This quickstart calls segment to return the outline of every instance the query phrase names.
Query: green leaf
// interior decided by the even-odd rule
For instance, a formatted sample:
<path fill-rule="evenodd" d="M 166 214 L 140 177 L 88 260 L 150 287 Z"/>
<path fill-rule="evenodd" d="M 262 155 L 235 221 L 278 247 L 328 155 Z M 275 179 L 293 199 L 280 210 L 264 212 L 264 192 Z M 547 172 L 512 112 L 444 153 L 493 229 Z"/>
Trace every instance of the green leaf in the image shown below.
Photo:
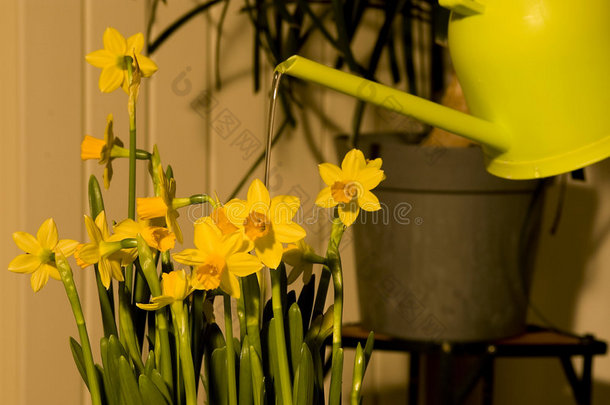
<path fill-rule="evenodd" d="M 118 377 L 118 369 L 117 358 L 112 354 L 112 350 L 110 348 L 110 339 L 102 337 L 100 344 L 100 349 L 102 358 L 103 370 L 103 379 L 106 396 L 110 405 L 117 405 L 122 404 L 120 396 L 120 381 Z M 110 335 L 111 339 L 116 340 L 116 336 Z"/>
<path fill-rule="evenodd" d="M 239 376 L 239 384 L 238 403 L 241 405 L 251 405 L 253 402 L 252 371 L 250 356 L 250 346 L 247 334 L 244 338 L 240 355 Z"/>
<path fill-rule="evenodd" d="M 263 405 L 265 402 L 265 380 L 263 370 L 262 362 L 260 357 L 256 351 L 253 345 L 250 345 L 249 355 L 250 357 L 250 363 L 252 379 L 252 389 L 254 401 L 254 405 Z"/>
<path fill-rule="evenodd" d="M 224 347 L 215 349 L 212 353 L 211 359 L 210 376 L 210 397 L 209 404 L 228 405 L 228 392 L 227 369 L 227 351 L 226 346 Z"/>
<path fill-rule="evenodd" d="M 163 396 L 168 404 L 172 403 L 171 397 L 172 398 L 170 391 L 163 379 L 161 374 L 157 369 L 153 369 L 149 376 L 147 375 L 151 381 Z"/>
<path fill-rule="evenodd" d="M 365 359 L 364 352 L 360 343 L 358 343 L 355 356 L 354 363 L 353 375 L 352 380 L 352 387 L 350 395 L 350 405 L 359 405 L 360 402 L 362 382 L 364 374 L 365 363 Z"/>
<path fill-rule="evenodd" d="M 341 401 L 341 397 L 343 362 L 343 356 L 344 358 L 343 348 L 339 348 L 336 352 L 336 358 L 337 359 L 333 358 L 331 373 L 331 380 L 329 394 L 329 405 L 340 405 Z"/>
<path fill-rule="evenodd" d="M 144 404 L 149 405 L 168 405 L 168 403 L 165 399 L 161 392 L 157 389 L 154 383 L 145 375 L 141 374 L 138 381 L 140 393 Z"/>
<path fill-rule="evenodd" d="M 80 345 L 74 338 L 70 337 L 69 340 L 71 351 L 76 365 L 81 377 L 89 389 L 88 379 L 86 374 L 86 370 L 84 364 L 84 359 L 82 349 Z"/>
<path fill-rule="evenodd" d="M 125 356 L 121 356 L 118 361 L 119 375 L 121 382 L 121 392 L 126 403 L 130 405 L 143 405 L 141 396 L 140 396 L 138 384 L 135 377 L 134 372 Z"/>
<path fill-rule="evenodd" d="M 314 368 L 312 355 L 307 344 L 302 343 L 300 350 L 300 360 L 294 377 L 293 400 L 294 405 L 308 405 L 313 404 L 314 392 Z"/>
<path fill-rule="evenodd" d="M 317 338 L 319 343 L 322 344 L 328 337 L 332 335 L 333 330 L 334 310 L 334 305 L 331 305 L 328 309 L 324 315 Z"/>
<path fill-rule="evenodd" d="M 268 344 L 269 370 L 270 374 L 272 378 L 274 389 L 277 396 L 281 395 L 281 389 L 280 368 L 278 354 L 277 342 L 276 329 L 275 323 L 277 322 L 275 318 L 272 318 L 269 324 L 269 328 L 268 333 L 269 333 Z"/>
<path fill-rule="evenodd" d="M 91 215 L 94 220 L 98 216 L 100 212 L 104 210 L 104 204 L 101 189 L 98 182 L 96 177 L 93 175 L 91 175 L 89 180 L 88 187 L 88 194 L 90 210 Z"/>
<path fill-rule="evenodd" d="M 149 377 L 152 372 L 152 371 L 155 367 L 155 358 L 154 351 L 150 349 L 149 354 L 144 367 L 144 373 Z"/>
<path fill-rule="evenodd" d="M 300 309 L 297 303 L 293 303 L 290 307 L 288 313 L 288 338 L 290 346 L 290 356 L 293 376 L 295 374 L 300 360 L 299 360 L 301 353 L 303 341 L 303 324 Z"/>

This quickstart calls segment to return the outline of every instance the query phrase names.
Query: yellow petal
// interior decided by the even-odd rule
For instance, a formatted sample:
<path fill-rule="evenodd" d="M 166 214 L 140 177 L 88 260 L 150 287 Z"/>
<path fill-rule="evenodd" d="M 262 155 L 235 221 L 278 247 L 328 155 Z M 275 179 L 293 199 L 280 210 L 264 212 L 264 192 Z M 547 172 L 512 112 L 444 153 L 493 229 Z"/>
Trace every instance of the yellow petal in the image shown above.
<path fill-rule="evenodd" d="M 37 271 L 46 271 L 49 276 L 50 277 L 56 280 L 61 280 L 61 278 L 58 269 L 53 265 L 46 263 L 41 266 L 41 268 Z"/>
<path fill-rule="evenodd" d="M 376 211 L 381 208 L 380 203 L 377 197 L 373 193 L 369 191 L 365 191 L 362 195 L 358 196 L 358 204 L 363 210 L 368 211 Z"/>
<path fill-rule="evenodd" d="M 87 54 L 85 58 L 88 63 L 98 68 L 103 68 L 108 66 L 115 65 L 117 57 L 105 49 L 101 49 Z"/>
<path fill-rule="evenodd" d="M 124 72 L 116 66 L 108 66 L 102 69 L 99 79 L 99 88 L 102 92 L 109 93 L 119 88 L 124 80 Z"/>
<path fill-rule="evenodd" d="M 41 288 L 45 286 L 48 281 L 49 277 L 49 273 L 43 270 L 40 270 L 33 273 L 30 280 L 31 282 L 31 288 L 32 288 L 34 292 L 38 292 Z"/>
<path fill-rule="evenodd" d="M 26 253 L 30 253 L 36 255 L 40 252 L 42 248 L 39 242 L 35 237 L 28 233 L 19 231 L 12 234 L 13 238 L 17 246 Z"/>
<path fill-rule="evenodd" d="M 110 236 L 106 219 L 106 215 L 104 210 L 102 210 L 98 215 L 95 220 L 95 223 L 98 229 L 99 229 L 103 240 L 105 240 Z"/>
<path fill-rule="evenodd" d="M 197 249 L 186 249 L 182 251 L 173 255 L 174 260 L 180 263 L 191 266 L 198 266 L 206 262 L 208 255 L 202 251 Z"/>
<path fill-rule="evenodd" d="M 162 285 L 163 295 L 171 297 L 175 300 L 183 300 L 189 293 L 190 295 L 189 281 L 184 270 L 175 270 L 169 273 L 163 273 L 162 278 Z"/>
<path fill-rule="evenodd" d="M 166 215 L 168 208 L 164 200 L 160 197 L 148 197 L 146 198 L 137 198 L 137 208 L 138 216 L 143 219 L 150 219 L 162 217 Z"/>
<path fill-rule="evenodd" d="M 284 223 L 290 223 L 298 211 L 300 207 L 300 200 L 298 197 L 286 195 L 280 195 L 282 196 L 277 196 L 272 199 L 269 211 L 269 215 L 273 224 Z"/>
<path fill-rule="evenodd" d="M 81 159 L 83 160 L 92 159 L 97 160 L 101 159 L 102 148 L 104 147 L 105 143 L 103 140 L 89 136 L 86 134 L 81 144 Z"/>
<path fill-rule="evenodd" d="M 323 208 L 329 208 L 333 207 L 337 205 L 337 203 L 332 196 L 331 187 L 327 187 L 321 190 L 316 198 L 315 204 Z"/>
<path fill-rule="evenodd" d="M 179 243 L 183 243 L 183 236 L 181 230 L 177 221 L 177 218 L 179 215 L 177 211 L 170 208 L 166 214 L 166 222 L 169 230 L 175 234 L 176 239 Z"/>
<path fill-rule="evenodd" d="M 138 54 L 142 51 L 144 44 L 144 37 L 142 33 L 138 33 L 131 36 L 127 39 L 126 50 L 126 54 L 133 57 L 134 54 Z M 139 63 L 139 57 L 138 60 Z"/>
<path fill-rule="evenodd" d="M 57 244 L 55 251 L 59 251 L 60 252 L 66 257 L 68 257 L 72 255 L 76 250 L 79 244 L 79 242 L 75 240 L 72 240 L 67 239 L 63 240 L 60 240 Z"/>
<path fill-rule="evenodd" d="M 219 248 L 222 234 L 221 230 L 218 228 L 210 217 L 206 217 L 195 222 L 194 233 L 194 243 L 197 248 L 206 254 L 211 254 Z"/>
<path fill-rule="evenodd" d="M 248 253 L 243 252 L 241 253 L 237 253 L 232 255 L 227 258 L 226 263 L 228 271 L 239 277 L 245 277 L 251 274 L 255 273 L 260 270 L 263 266 L 260 259 Z"/>
<path fill-rule="evenodd" d="M 282 243 L 292 243 L 304 238 L 306 235 L 306 231 L 299 225 L 293 222 L 294 223 L 282 224 L 273 224 L 273 231 L 277 240 Z"/>
<path fill-rule="evenodd" d="M 338 211 L 339 217 L 342 223 L 346 226 L 351 226 L 358 216 L 359 212 L 359 207 L 357 202 L 349 202 L 351 203 L 339 206 Z"/>
<path fill-rule="evenodd" d="M 366 167 L 366 162 L 363 154 L 360 150 L 356 149 L 351 149 L 346 155 L 343 160 L 341 167 L 346 180 L 354 179 L 358 171 Z"/>
<path fill-rule="evenodd" d="M 124 36 L 115 29 L 111 27 L 107 27 L 103 35 L 103 40 L 104 48 L 110 52 L 117 55 L 122 55 L 126 54 L 126 42 Z"/>
<path fill-rule="evenodd" d="M 87 243 L 78 247 L 74 254 L 75 257 L 80 267 L 84 268 L 88 266 L 100 262 L 100 255 L 98 245 L 93 243 Z"/>
<path fill-rule="evenodd" d="M 156 297 L 151 298 L 151 303 L 149 304 L 136 303 L 136 307 L 149 311 L 157 310 L 170 304 L 175 301 L 173 297 L 161 295 Z"/>
<path fill-rule="evenodd" d="M 218 251 L 219 254 L 226 257 L 233 254 L 238 252 L 243 246 L 243 234 L 239 231 L 237 231 L 232 234 L 223 236 Z"/>
<path fill-rule="evenodd" d="M 238 228 L 230 222 L 228 218 L 224 207 L 221 206 L 214 209 L 210 216 L 216 225 L 220 229 L 223 234 L 230 234 L 238 230 Z"/>
<path fill-rule="evenodd" d="M 9 263 L 8 268 L 9 271 L 17 273 L 31 273 L 37 270 L 42 264 L 40 259 L 38 256 L 31 254 L 21 254 L 16 257 Z"/>
<path fill-rule="evenodd" d="M 113 226 L 114 235 L 108 240 L 114 241 L 115 240 L 121 240 L 125 238 L 135 238 L 138 234 L 142 232 L 143 228 L 140 224 L 135 221 L 131 219 L 126 219 Z"/>
<path fill-rule="evenodd" d="M 96 244 L 97 246 L 102 239 L 102 235 L 100 230 L 97 226 L 95 222 L 89 216 L 85 215 L 84 218 L 85 220 L 85 224 L 87 232 L 92 243 Z"/>
<path fill-rule="evenodd" d="M 243 227 L 245 219 L 246 219 L 249 213 L 247 207 L 246 202 L 242 200 L 238 199 L 232 199 L 224 205 L 225 213 L 229 221 L 234 225 L 239 227 Z"/>
<path fill-rule="evenodd" d="M 323 163 L 318 166 L 320 175 L 322 179 L 326 185 L 330 186 L 336 182 L 343 180 L 343 174 L 340 168 L 334 164 L 328 163 Z"/>
<path fill-rule="evenodd" d="M 45 249 L 53 250 L 57 244 L 58 240 L 58 235 L 56 225 L 53 219 L 49 218 L 50 219 L 45 220 L 38 230 L 37 235 L 37 239 L 41 247 Z"/>
<path fill-rule="evenodd" d="M 225 292 L 234 298 L 238 299 L 240 296 L 240 292 L 239 283 L 236 277 L 229 272 L 223 272 L 221 276 L 220 288 Z"/>
<path fill-rule="evenodd" d="M 358 183 L 359 183 L 363 186 L 365 190 L 370 190 L 376 187 L 384 178 L 384 171 L 371 167 L 366 167 L 358 172 L 357 176 L 353 179 Z"/>
<path fill-rule="evenodd" d="M 367 160 L 366 167 L 369 168 L 373 168 L 380 169 L 382 165 L 382 160 L 381 158 L 377 158 L 373 160 Z"/>
<path fill-rule="evenodd" d="M 251 184 L 248 190 L 247 197 L 248 207 L 248 211 L 255 211 L 265 213 L 268 211 L 270 204 L 270 198 L 269 193 L 264 184 L 259 179 L 255 179 Z"/>
<path fill-rule="evenodd" d="M 256 253 L 263 263 L 270 268 L 275 269 L 279 266 L 282 256 L 283 252 L 283 248 L 282 244 L 273 237 L 273 233 L 270 233 L 264 237 L 257 239 L 254 244 Z"/>
<path fill-rule="evenodd" d="M 144 77 L 149 77 L 153 75 L 158 69 L 158 67 L 156 63 L 146 56 L 142 55 L 143 54 L 138 54 L 137 56 L 137 60 L 141 70 L 143 78 Z"/>

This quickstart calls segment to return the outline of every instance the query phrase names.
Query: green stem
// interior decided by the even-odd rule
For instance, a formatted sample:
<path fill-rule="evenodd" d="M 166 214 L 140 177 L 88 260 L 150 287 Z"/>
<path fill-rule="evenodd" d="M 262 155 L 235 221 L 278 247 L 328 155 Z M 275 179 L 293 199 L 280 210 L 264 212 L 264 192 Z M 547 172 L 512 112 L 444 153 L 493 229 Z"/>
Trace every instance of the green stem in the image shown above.
<path fill-rule="evenodd" d="M 228 394 L 228 405 L 237 405 L 237 398 L 235 368 L 233 339 L 232 322 L 231 297 L 226 294 L 223 295 L 224 301 L 224 314 L 225 324 L 226 346 Z"/>
<path fill-rule="evenodd" d="M 329 403 L 332 405 L 340 403 L 341 391 L 342 367 L 343 360 L 342 351 L 342 332 L 343 298 L 343 278 L 339 248 L 339 244 L 345 229 L 339 218 L 334 218 L 331 230 L 327 253 L 328 266 L 331 271 L 334 289 L 333 331 L 332 356 L 332 365 L 331 382 L 329 396 Z"/>
<path fill-rule="evenodd" d="M 129 100 L 128 104 L 129 124 L 129 175 L 128 208 L 128 218 L 135 219 L 136 205 L 136 198 L 135 194 L 136 188 L 136 102 Z M 125 281 L 127 290 L 131 293 L 133 285 L 133 265 L 128 265 L 125 270 Z M 128 79 L 130 86 L 133 80 L 133 66 L 131 57 L 125 57 L 128 73 Z"/>
<path fill-rule="evenodd" d="M 184 309 L 184 305 L 183 301 L 177 301 L 171 304 L 172 313 L 175 320 L 176 331 L 179 336 L 179 350 L 180 362 L 184 380 L 184 384 L 186 396 L 186 405 L 197 405 L 197 400 L 196 385 L 198 381 L 195 377 L 191 351 L 190 336 L 190 331 L 187 312 Z"/>
<path fill-rule="evenodd" d="M 64 256 L 60 254 L 56 254 L 56 262 L 58 270 L 73 312 L 78 329 L 84 360 L 88 383 L 89 388 L 93 405 L 102 405 L 100 387 L 94 362 L 84 317 L 77 290 L 73 279 L 71 267 Z"/>
<path fill-rule="evenodd" d="M 156 339 L 158 339 L 158 344 L 155 348 L 155 354 L 156 366 L 159 369 L 164 381 L 172 392 L 173 385 L 173 378 L 171 354 L 170 347 L 168 329 L 168 322 L 166 308 L 162 308 L 155 311 L 156 331 Z M 138 257 L 139 262 L 153 297 L 162 295 L 162 292 L 156 268 L 156 261 L 151 249 L 139 234 L 137 237 Z"/>
<path fill-rule="evenodd" d="M 280 375 L 279 375 L 281 391 L 281 399 L 280 403 L 284 405 L 292 405 L 292 390 L 290 378 L 290 373 L 287 354 L 283 312 L 281 298 L 281 293 L 280 274 L 279 270 L 270 269 L 272 285 L 272 304 L 273 314 L 275 321 L 276 349 Z"/>

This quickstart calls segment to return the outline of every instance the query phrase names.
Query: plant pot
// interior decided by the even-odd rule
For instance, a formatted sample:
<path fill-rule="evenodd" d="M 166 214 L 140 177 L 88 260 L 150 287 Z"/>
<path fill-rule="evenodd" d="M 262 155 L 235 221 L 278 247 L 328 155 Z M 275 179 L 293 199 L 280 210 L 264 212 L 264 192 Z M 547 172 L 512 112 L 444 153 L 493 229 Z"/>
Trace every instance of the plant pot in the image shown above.
<path fill-rule="evenodd" d="M 480 147 L 454 148 L 436 148 L 416 146 L 403 136 L 388 134 L 363 137 L 358 145 L 368 158 L 382 157 L 387 179 L 374 191 L 382 203 L 382 210 L 375 213 L 364 213 L 354 227 L 354 235 L 360 308 L 363 325 L 372 330 L 411 340 L 476 341 L 492 340 L 520 333 L 524 329 L 531 276 L 541 218 L 543 181 L 513 181 L 494 177 L 486 172 Z M 339 152 L 347 150 L 347 137 L 340 137 L 337 144 Z"/>

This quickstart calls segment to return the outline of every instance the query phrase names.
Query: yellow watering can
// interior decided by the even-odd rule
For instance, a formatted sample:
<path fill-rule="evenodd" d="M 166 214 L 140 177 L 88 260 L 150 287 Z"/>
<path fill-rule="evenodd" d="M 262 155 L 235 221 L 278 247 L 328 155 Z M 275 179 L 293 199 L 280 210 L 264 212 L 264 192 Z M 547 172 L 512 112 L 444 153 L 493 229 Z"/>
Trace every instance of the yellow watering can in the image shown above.
<path fill-rule="evenodd" d="M 610 153 L 610 0 L 590 0 L 583 3 L 569 0 L 438 0 L 441 5 L 452 10 L 449 25 L 449 47 L 454 66 L 472 116 L 468 115 L 377 83 L 327 67 L 298 56 L 293 56 L 277 66 L 276 71 L 320 84 L 363 100 L 415 118 L 482 144 L 488 172 L 504 178 L 525 179 L 544 177 L 574 170 L 606 158 Z"/>

